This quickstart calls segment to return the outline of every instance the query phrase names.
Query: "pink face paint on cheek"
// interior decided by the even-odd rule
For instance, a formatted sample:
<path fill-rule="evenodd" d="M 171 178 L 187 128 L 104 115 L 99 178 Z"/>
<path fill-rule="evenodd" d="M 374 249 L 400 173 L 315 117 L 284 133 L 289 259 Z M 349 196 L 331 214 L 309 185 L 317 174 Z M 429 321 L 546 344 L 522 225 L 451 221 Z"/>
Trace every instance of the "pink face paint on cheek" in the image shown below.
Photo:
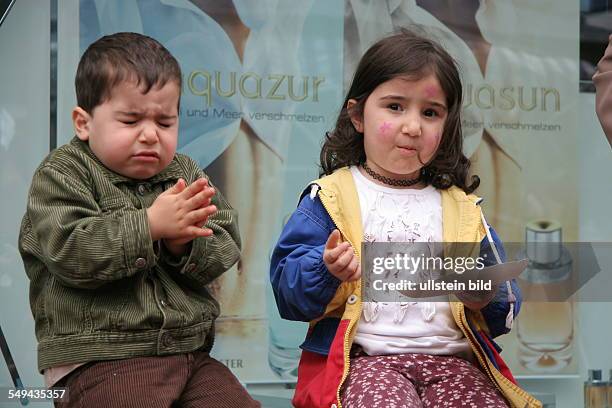
<path fill-rule="evenodd" d="M 387 131 L 391 129 L 391 124 L 387 122 L 383 122 L 383 123 L 379 128 L 379 133 L 382 135 L 386 135 Z"/>
<path fill-rule="evenodd" d="M 435 136 L 435 151 L 436 153 L 440 145 L 441 141 L 442 134 L 441 133 L 437 133 Z"/>

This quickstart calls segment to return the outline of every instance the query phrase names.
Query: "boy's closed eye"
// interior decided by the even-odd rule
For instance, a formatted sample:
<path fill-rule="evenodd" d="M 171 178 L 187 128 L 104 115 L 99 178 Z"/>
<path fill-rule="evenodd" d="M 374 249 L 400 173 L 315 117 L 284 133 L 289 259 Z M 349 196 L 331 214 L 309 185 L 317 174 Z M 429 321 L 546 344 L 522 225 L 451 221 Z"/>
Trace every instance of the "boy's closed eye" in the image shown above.
<path fill-rule="evenodd" d="M 134 112 L 118 112 L 117 119 L 120 123 L 127 125 L 133 125 L 137 123 L 140 119 L 140 115 L 138 113 Z"/>

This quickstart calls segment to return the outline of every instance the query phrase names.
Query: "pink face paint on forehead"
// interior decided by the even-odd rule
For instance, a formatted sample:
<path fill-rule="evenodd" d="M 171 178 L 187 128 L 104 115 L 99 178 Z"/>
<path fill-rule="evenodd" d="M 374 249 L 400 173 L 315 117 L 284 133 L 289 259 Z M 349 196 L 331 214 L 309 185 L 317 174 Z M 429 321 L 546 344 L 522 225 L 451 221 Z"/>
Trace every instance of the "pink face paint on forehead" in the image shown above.
<path fill-rule="evenodd" d="M 379 132 L 384 135 L 388 129 L 389 131 L 391 127 L 391 124 L 387 122 L 384 122 L 379 128 Z"/>
<path fill-rule="evenodd" d="M 436 86 L 432 85 L 428 85 L 425 89 L 424 91 L 425 95 L 427 98 L 431 98 L 435 97 L 439 95 L 439 90 Z"/>

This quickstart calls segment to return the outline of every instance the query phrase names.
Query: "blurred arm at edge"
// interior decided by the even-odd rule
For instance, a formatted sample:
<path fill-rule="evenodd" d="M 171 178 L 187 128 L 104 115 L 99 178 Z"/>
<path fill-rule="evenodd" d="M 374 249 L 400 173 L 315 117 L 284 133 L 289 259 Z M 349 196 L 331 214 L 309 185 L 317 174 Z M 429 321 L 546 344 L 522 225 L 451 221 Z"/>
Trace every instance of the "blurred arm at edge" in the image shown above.
<path fill-rule="evenodd" d="M 596 112 L 605 134 L 612 148 L 612 33 L 609 38 L 609 43 L 603 56 L 597 66 L 597 71 L 593 77 L 593 81 L 596 89 Z"/>

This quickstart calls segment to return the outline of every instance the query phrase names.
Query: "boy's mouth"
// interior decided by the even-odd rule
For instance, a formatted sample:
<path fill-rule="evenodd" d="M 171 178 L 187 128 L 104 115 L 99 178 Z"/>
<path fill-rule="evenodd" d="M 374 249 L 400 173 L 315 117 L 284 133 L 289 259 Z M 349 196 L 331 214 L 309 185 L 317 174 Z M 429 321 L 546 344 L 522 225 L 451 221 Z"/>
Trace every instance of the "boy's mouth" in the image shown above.
<path fill-rule="evenodd" d="M 135 153 L 133 156 L 136 159 L 146 161 L 154 161 L 159 159 L 159 155 L 157 152 L 153 151 L 140 151 Z"/>

